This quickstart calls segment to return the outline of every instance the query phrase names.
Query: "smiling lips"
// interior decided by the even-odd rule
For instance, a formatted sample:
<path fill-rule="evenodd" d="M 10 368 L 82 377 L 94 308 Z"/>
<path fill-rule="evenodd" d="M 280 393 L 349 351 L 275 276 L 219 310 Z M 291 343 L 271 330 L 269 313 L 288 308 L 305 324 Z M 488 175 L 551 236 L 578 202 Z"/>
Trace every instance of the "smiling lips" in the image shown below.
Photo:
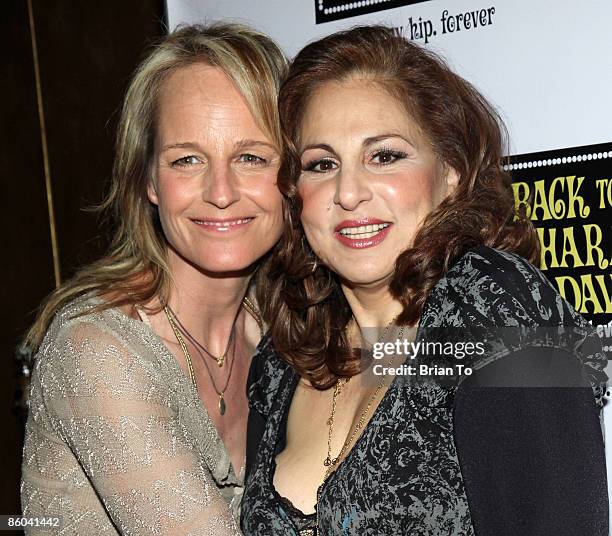
<path fill-rule="evenodd" d="M 218 233 L 226 233 L 243 228 L 255 218 L 252 217 L 245 217 L 247 218 L 235 219 L 193 219 L 192 221 L 205 230 Z"/>
<path fill-rule="evenodd" d="M 376 219 L 370 218 L 365 218 L 358 220 L 346 220 L 338 224 L 334 230 L 334 236 L 340 243 L 350 248 L 359 249 L 367 248 L 375 246 L 382 242 L 388 234 L 392 225 L 391 223 Z"/>

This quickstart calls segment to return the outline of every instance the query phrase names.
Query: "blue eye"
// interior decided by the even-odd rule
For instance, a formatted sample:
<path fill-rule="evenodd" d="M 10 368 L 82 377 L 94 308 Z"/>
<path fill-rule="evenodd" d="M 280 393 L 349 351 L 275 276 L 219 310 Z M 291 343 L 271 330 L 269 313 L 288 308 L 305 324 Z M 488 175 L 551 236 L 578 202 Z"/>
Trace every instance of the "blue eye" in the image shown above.
<path fill-rule="evenodd" d="M 401 151 L 396 151 L 388 149 L 383 149 L 373 154 L 372 159 L 375 164 L 384 165 L 388 165 L 393 163 L 398 160 L 406 158 L 407 154 Z"/>
<path fill-rule="evenodd" d="M 186 167 L 199 164 L 201 162 L 199 158 L 193 155 L 182 157 L 170 163 L 172 167 Z"/>
<path fill-rule="evenodd" d="M 264 165 L 268 162 L 264 158 L 251 154 L 243 154 L 239 156 L 239 161 L 250 165 Z"/>
<path fill-rule="evenodd" d="M 329 159 L 322 159 L 318 160 L 314 160 L 310 162 L 303 166 L 303 171 L 309 171 L 317 173 L 325 173 L 334 170 L 337 166 L 335 162 Z"/>

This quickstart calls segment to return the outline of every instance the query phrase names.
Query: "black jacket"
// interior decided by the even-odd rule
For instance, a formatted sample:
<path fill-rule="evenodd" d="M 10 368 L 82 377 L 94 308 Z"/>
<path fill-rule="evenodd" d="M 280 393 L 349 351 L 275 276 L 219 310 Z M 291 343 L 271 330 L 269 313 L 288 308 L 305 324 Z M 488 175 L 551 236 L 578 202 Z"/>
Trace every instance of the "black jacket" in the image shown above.
<path fill-rule="evenodd" d="M 473 529 L 477 536 L 608 536 L 608 502 L 604 450 L 599 416 L 606 377 L 603 371 L 606 361 L 594 331 L 558 294 L 539 271 L 517 256 L 483 247 L 469 253 L 457 262 L 433 290 L 424 309 L 420 324 L 435 328 L 475 326 L 489 328 L 524 325 L 535 328 L 530 334 L 521 333 L 521 343 L 515 345 L 507 331 L 496 331 L 505 350 L 503 358 L 476 364 L 474 374 L 448 389 L 453 410 L 453 433 Z M 250 371 L 248 387 L 251 410 L 248 423 L 247 478 L 256 460 L 258 447 L 266 424 L 266 404 L 288 376 L 285 365 L 270 367 L 256 355 Z M 538 331 L 541 326 L 570 326 L 572 330 L 550 337 Z"/>

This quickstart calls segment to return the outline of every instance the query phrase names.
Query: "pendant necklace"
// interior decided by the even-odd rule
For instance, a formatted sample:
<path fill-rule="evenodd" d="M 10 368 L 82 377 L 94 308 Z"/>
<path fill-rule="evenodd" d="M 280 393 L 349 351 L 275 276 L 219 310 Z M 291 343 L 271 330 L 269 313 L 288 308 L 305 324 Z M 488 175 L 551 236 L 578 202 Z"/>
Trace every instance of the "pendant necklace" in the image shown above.
<path fill-rule="evenodd" d="M 367 416 L 371 409 L 373 404 L 386 382 L 384 377 L 383 377 L 370 398 L 351 434 L 347 436 L 337 456 L 333 458 L 331 456 L 331 446 L 336 409 L 337 404 L 337 400 L 343 386 L 347 384 L 350 378 L 339 378 L 336 382 L 332 399 L 332 404 L 330 416 L 327 421 L 328 429 L 328 442 L 327 455 L 322 464 L 327 468 L 324 479 L 325 481 L 353 442 L 360 430 L 364 427 Z M 395 317 L 386 327 L 376 343 L 383 342 L 391 326 L 395 322 Z M 398 339 L 403 338 L 404 329 L 403 325 L 398 332 Z M 391 366 L 396 355 L 392 355 L 387 366 Z"/>
<path fill-rule="evenodd" d="M 332 458 L 331 451 L 331 446 L 337 402 L 340 393 L 343 386 L 349 382 L 350 378 L 338 378 L 335 385 L 332 400 L 332 406 L 330 416 L 327 421 L 328 429 L 328 442 L 327 455 L 323 462 L 326 469 L 322 483 L 317 489 L 315 510 L 316 514 L 315 528 L 310 529 L 313 535 L 318 534 L 320 529 L 319 506 L 324 486 L 332 472 L 337 466 L 360 431 L 364 428 L 366 419 L 376 399 L 386 382 L 384 377 L 383 377 L 370 398 L 351 434 L 347 436 L 337 456 Z M 397 318 L 393 318 L 384 330 L 377 342 L 383 342 L 390 328 Z M 403 325 L 398 332 L 398 340 L 403 337 L 404 329 Z M 395 355 L 392 355 L 387 365 L 390 367 L 395 359 Z"/>
<path fill-rule="evenodd" d="M 229 384 L 235 360 L 235 322 L 234 322 L 226 350 L 223 356 L 224 358 L 228 354 L 230 342 L 234 342 L 232 349 L 232 357 L 225 386 L 219 391 L 209 367 L 207 360 L 202 353 L 198 345 L 194 344 L 194 346 L 200 355 L 204 363 L 212 385 L 218 397 L 218 410 L 222 417 L 226 411 L 226 404 L 224 396 L 226 390 Z M 164 310 L 165 314 L 184 355 L 188 368 L 190 379 L 197 393 L 197 385 L 191 356 L 178 324 L 178 320 L 169 307 L 165 305 Z M 191 337 L 189 337 L 191 342 L 193 342 Z"/>
<path fill-rule="evenodd" d="M 166 306 L 170 313 L 175 324 L 181 332 L 201 353 L 203 351 L 206 355 L 215 360 L 219 367 L 223 366 L 227 357 L 228 351 L 235 333 L 235 327 L 236 321 L 233 323 L 225 350 L 220 356 L 215 356 L 209 351 L 183 326 L 178 317 L 170 307 Z"/>

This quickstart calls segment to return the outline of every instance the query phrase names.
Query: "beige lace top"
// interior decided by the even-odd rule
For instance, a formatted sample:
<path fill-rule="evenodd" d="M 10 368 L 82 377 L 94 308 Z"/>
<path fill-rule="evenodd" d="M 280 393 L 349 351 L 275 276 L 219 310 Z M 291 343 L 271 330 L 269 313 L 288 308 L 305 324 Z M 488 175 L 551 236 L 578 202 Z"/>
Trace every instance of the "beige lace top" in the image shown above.
<path fill-rule="evenodd" d="M 24 516 L 62 516 L 63 530 L 47 529 L 56 534 L 104 535 L 109 534 L 141 535 L 180 534 L 221 536 L 239 534 L 236 520 L 243 481 L 236 477 L 223 444 L 196 391 L 173 356 L 147 324 L 130 318 L 115 308 L 94 314 L 90 309 L 99 302 L 93 297 L 74 302 L 59 312 L 48 331 L 36 359 L 31 388 L 30 411 L 26 427 L 21 493 Z M 30 529 L 32 534 L 43 531 Z"/>

